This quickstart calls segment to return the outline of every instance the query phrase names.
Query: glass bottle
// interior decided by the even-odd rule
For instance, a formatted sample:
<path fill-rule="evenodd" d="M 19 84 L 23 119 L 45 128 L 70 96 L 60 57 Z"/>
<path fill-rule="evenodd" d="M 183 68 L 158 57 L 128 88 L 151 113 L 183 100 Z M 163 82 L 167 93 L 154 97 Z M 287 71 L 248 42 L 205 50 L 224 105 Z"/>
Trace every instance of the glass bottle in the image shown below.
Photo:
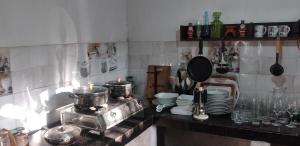
<path fill-rule="evenodd" d="M 220 20 L 221 12 L 213 12 L 213 17 L 214 19 L 211 24 L 211 38 L 221 38 L 221 35 L 223 24 Z"/>
<path fill-rule="evenodd" d="M 239 36 L 241 37 L 245 37 L 246 35 L 246 26 L 244 20 L 241 20 L 241 22 L 239 30 Z"/>
<path fill-rule="evenodd" d="M 190 23 L 189 22 L 188 27 L 187 33 L 188 39 L 193 39 L 194 30 L 193 25 L 192 23 Z"/>
<path fill-rule="evenodd" d="M 209 34 L 210 36 L 209 31 L 209 22 L 208 11 L 205 11 L 204 14 L 204 19 L 203 17 L 204 22 L 203 31 L 201 32 L 202 34 L 202 38 L 209 38 Z"/>

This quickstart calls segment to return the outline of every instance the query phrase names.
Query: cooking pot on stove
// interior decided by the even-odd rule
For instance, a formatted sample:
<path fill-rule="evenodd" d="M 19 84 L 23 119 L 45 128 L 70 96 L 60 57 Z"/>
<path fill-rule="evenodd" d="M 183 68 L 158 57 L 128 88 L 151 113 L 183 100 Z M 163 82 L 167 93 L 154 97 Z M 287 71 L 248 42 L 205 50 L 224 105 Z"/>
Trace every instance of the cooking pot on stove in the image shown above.
<path fill-rule="evenodd" d="M 98 107 L 102 106 L 107 103 L 108 99 L 108 89 L 104 87 L 100 86 L 95 86 L 82 86 L 75 89 L 74 89 L 72 94 L 70 94 L 70 97 L 74 99 L 74 104 L 81 107 Z"/>
<path fill-rule="evenodd" d="M 132 84 L 130 82 L 126 81 L 110 81 L 108 82 L 104 85 L 104 86 L 108 88 L 109 90 L 109 96 L 112 98 L 117 98 L 122 97 L 127 98 L 131 96 L 132 94 Z"/>

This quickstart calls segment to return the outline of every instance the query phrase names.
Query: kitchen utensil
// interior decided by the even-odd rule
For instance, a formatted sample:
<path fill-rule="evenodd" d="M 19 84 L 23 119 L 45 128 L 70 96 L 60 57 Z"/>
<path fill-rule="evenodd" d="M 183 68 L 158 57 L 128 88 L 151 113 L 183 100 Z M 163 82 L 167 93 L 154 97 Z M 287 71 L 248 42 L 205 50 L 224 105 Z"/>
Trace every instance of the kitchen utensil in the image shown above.
<path fill-rule="evenodd" d="M 119 97 L 127 98 L 131 96 L 132 94 L 132 84 L 130 82 L 126 81 L 123 81 L 120 80 L 116 81 L 110 81 L 104 84 L 106 85 L 103 85 L 109 89 L 109 96 L 112 98 L 121 98 Z"/>
<path fill-rule="evenodd" d="M 284 73 L 284 69 L 278 62 L 279 58 L 279 54 L 281 46 L 280 42 L 280 38 L 281 37 L 277 36 L 276 45 L 276 60 L 275 64 L 273 64 L 270 68 L 271 75 L 272 74 L 276 76 L 279 76 L 283 74 Z"/>
<path fill-rule="evenodd" d="M 90 85 L 86 85 L 88 86 L 82 86 L 75 89 L 74 89 L 72 94 L 70 94 L 70 97 L 74 99 L 74 104 L 83 107 L 99 107 L 107 103 L 108 99 L 108 89 L 104 87 L 100 86 Z"/>
<path fill-rule="evenodd" d="M 221 52 L 221 62 L 219 63 L 217 68 L 216 69 L 217 72 L 221 74 L 226 74 L 229 70 L 228 64 L 225 60 L 224 57 L 224 53 L 226 49 L 225 47 L 225 43 L 226 42 L 222 41 Z"/>
<path fill-rule="evenodd" d="M 201 39 L 199 42 L 199 56 L 197 56 L 191 59 L 188 64 L 187 67 L 187 72 L 190 78 L 194 81 L 198 82 L 202 82 L 208 79 L 212 73 L 212 65 L 209 59 L 203 56 L 203 42 Z"/>
<path fill-rule="evenodd" d="M 47 142 L 51 144 L 58 145 L 68 145 L 74 143 L 76 139 L 77 138 L 79 137 L 81 132 L 81 128 L 77 127 L 78 126 L 66 125 L 61 125 L 63 126 L 58 126 L 50 129 L 48 130 L 44 133 L 44 137 Z"/>

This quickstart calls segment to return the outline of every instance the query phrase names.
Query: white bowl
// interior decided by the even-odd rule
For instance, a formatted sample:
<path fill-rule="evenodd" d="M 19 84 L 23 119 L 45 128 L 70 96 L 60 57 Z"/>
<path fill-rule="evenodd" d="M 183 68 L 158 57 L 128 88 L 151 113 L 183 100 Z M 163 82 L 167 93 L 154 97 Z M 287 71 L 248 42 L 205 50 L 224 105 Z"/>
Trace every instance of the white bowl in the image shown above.
<path fill-rule="evenodd" d="M 159 103 L 162 104 L 171 104 L 176 103 L 176 100 L 179 95 L 178 93 L 174 93 L 160 92 L 162 93 L 155 94 L 154 97 L 156 97 Z"/>

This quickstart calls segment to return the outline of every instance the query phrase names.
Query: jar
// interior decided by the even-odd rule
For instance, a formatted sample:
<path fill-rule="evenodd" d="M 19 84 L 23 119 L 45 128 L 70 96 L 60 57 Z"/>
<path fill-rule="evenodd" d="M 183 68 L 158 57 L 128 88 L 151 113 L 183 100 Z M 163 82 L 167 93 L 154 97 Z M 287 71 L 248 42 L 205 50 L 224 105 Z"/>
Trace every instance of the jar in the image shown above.
<path fill-rule="evenodd" d="M 14 129 L 13 128 L 12 132 L 14 136 L 17 146 L 29 146 L 29 139 L 27 134 L 23 132 L 24 128 L 25 127 L 19 127 Z"/>
<path fill-rule="evenodd" d="M 1 129 L 0 132 L 0 146 L 11 146 L 9 135 L 9 132 L 7 130 L 3 129 Z"/>

